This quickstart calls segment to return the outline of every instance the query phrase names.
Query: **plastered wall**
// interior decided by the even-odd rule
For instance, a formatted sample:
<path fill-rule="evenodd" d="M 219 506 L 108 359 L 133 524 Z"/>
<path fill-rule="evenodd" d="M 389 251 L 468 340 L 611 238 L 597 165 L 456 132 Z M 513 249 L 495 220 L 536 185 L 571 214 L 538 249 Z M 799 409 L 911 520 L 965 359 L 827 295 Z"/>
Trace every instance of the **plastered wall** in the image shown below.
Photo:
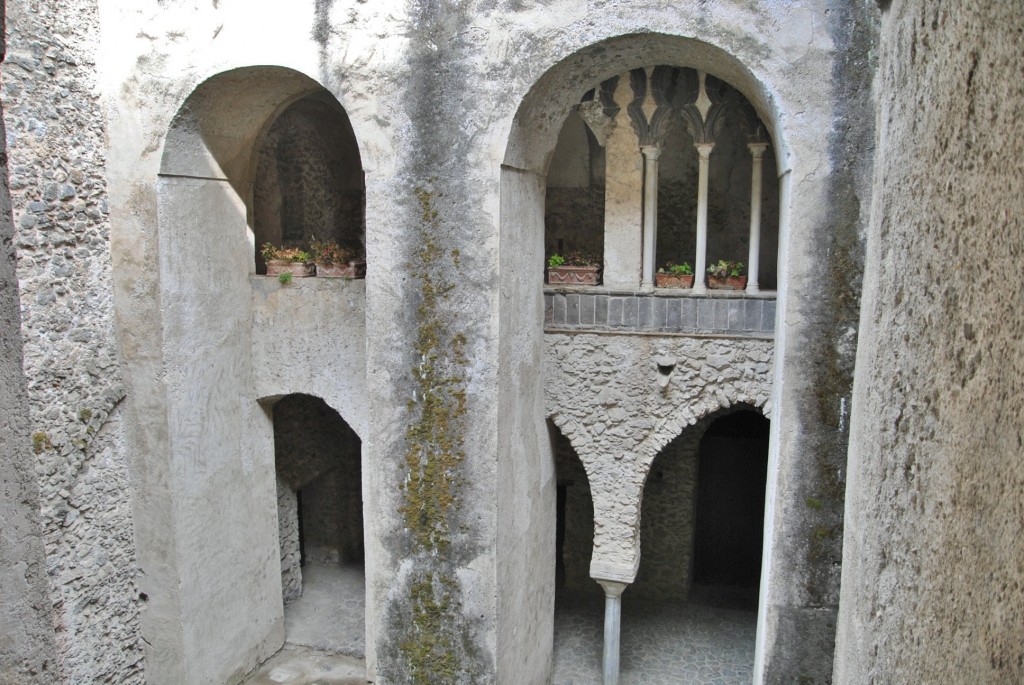
<path fill-rule="evenodd" d="M 1021 165 L 1024 143 L 1017 127 L 1023 112 L 1021 4 L 1009 0 L 967 4 L 908 0 L 884 4 L 877 87 L 878 159 L 874 177 L 867 261 L 873 277 L 865 282 L 850 441 L 847 522 L 834 682 L 1012 683 L 1024 680 L 1024 648 L 1020 639 L 1024 616 L 1024 472 L 1021 467 L 1024 308 L 1017 287 L 1005 287 L 1005 275 L 1017 273 L 1024 223 Z"/>

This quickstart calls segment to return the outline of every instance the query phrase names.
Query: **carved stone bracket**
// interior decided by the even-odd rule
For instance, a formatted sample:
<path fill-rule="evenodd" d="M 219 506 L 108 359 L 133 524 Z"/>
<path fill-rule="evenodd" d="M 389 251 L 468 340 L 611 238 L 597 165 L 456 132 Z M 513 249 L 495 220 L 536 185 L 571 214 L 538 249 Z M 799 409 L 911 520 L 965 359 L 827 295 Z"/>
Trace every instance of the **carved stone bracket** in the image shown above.
<path fill-rule="evenodd" d="M 674 91 L 678 70 L 670 67 L 660 66 L 646 69 L 635 69 L 630 72 L 631 85 L 636 96 L 627 109 L 633 126 L 638 136 L 640 146 L 661 146 L 673 124 L 673 115 L 671 101 Z"/>
<path fill-rule="evenodd" d="M 592 98 L 583 100 L 578 107 L 579 114 L 593 134 L 601 147 L 605 147 L 608 135 L 615 125 L 615 117 L 620 110 L 614 99 L 614 93 L 618 83 L 618 76 L 602 82 L 598 88 L 587 94 Z"/>
<path fill-rule="evenodd" d="M 726 108 L 726 96 L 729 88 L 724 82 L 711 75 L 690 69 L 679 70 L 678 86 L 675 90 L 674 106 L 680 113 L 695 144 L 713 143 L 724 124 L 724 112 Z"/>

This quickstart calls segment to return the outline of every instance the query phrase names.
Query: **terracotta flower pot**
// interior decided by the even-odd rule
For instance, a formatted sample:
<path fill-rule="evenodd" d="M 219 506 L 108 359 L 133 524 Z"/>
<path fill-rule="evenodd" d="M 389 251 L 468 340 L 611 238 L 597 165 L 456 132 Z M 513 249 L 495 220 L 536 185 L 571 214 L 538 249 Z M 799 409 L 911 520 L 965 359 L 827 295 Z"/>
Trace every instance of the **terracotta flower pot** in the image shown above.
<path fill-rule="evenodd" d="M 290 273 L 296 278 L 313 276 L 313 264 L 283 260 L 267 260 L 267 276 L 277 276 L 283 273 Z"/>
<path fill-rule="evenodd" d="M 600 266 L 573 266 L 563 265 L 558 267 L 548 267 L 548 283 L 554 285 L 597 285 L 599 281 Z"/>
<path fill-rule="evenodd" d="M 694 279 L 694 275 L 679 275 L 668 273 L 655 273 L 656 286 L 660 288 L 692 288 Z"/>
<path fill-rule="evenodd" d="M 708 275 L 707 287 L 711 289 L 736 290 L 745 290 L 747 281 L 747 276 L 734 276 L 720 277 Z"/>
<path fill-rule="evenodd" d="M 323 265 L 318 263 L 316 265 L 316 275 L 319 277 L 355 279 L 365 278 L 366 270 L 366 260 L 353 260 L 344 264 Z"/>

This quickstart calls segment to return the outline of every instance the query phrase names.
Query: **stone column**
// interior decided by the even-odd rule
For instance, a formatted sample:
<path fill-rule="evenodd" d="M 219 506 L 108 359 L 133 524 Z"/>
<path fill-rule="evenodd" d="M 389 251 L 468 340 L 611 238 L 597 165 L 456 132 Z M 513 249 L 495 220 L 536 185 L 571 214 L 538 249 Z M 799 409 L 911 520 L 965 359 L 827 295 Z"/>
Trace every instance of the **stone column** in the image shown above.
<path fill-rule="evenodd" d="M 746 291 L 751 294 L 759 291 L 758 275 L 759 264 L 761 214 L 762 177 L 763 155 L 767 147 L 767 143 L 756 142 L 747 144 L 752 156 L 750 228 L 748 264 L 748 281 Z"/>
<path fill-rule="evenodd" d="M 603 671 L 603 685 L 619 685 L 620 660 L 621 602 L 621 595 L 628 585 L 628 583 L 617 581 L 597 579 L 604 590 L 606 598 L 604 628 Z"/>
<path fill-rule="evenodd" d="M 619 77 L 614 93 L 614 102 L 619 108 L 606 140 L 606 163 L 603 284 L 612 288 L 636 288 L 639 282 L 641 258 L 639 234 L 642 223 L 643 170 L 637 134 L 631 124 L 627 108 L 635 97 L 628 72 Z"/>
<path fill-rule="evenodd" d="M 698 199 L 696 237 L 696 248 L 693 292 L 697 294 L 705 294 L 707 226 L 709 158 L 715 143 L 699 143 L 695 145 L 699 155 Z"/>
<path fill-rule="evenodd" d="M 658 159 L 660 155 L 660 147 L 652 145 L 641 146 L 641 151 L 644 157 L 644 170 L 643 219 L 643 253 L 641 290 L 651 291 L 654 287 L 654 280 L 656 253 L 657 224 L 658 176 Z"/>

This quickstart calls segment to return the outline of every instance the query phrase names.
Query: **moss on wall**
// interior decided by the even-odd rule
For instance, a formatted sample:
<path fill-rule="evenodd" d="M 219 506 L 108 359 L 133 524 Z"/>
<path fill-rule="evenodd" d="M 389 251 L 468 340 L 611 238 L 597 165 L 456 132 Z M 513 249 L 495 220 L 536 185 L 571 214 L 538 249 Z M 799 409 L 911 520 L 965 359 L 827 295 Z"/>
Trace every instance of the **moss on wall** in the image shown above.
<path fill-rule="evenodd" d="M 414 561 L 414 571 L 408 581 L 408 620 L 396 622 L 402 681 L 418 684 L 474 682 L 476 668 L 469 625 L 464 617 L 454 561 L 449 553 L 453 537 L 460 533 L 455 517 L 463 505 L 462 497 L 466 403 L 466 336 L 452 325 L 443 305 L 454 286 L 448 275 L 461 259 L 457 248 L 446 252 L 439 245 L 444 226 L 431 189 L 417 188 L 416 194 L 419 205 L 419 246 L 414 255 L 413 274 L 419 282 L 419 303 L 416 309 L 415 363 L 412 372 L 414 391 L 406 406 L 410 417 L 405 433 L 404 477 L 400 510 L 408 536 L 409 555 Z"/>

